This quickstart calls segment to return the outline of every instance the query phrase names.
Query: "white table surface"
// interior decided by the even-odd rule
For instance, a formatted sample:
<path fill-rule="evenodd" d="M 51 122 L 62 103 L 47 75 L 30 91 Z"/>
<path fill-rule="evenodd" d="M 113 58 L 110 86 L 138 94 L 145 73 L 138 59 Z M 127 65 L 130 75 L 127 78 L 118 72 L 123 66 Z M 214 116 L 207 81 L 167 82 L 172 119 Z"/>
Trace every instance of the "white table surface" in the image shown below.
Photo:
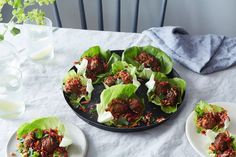
<path fill-rule="evenodd" d="M 24 98 L 27 102 L 26 111 L 23 116 L 15 120 L 4 120 L 0 119 L 0 156 L 3 157 L 5 154 L 5 146 L 10 136 L 18 127 L 22 123 L 38 117 L 51 115 L 58 116 L 63 119 L 73 123 L 82 129 L 86 135 L 89 145 L 87 157 L 150 157 L 193 157 L 198 156 L 187 141 L 185 133 L 185 122 L 188 115 L 194 108 L 194 103 L 201 99 L 212 102 L 221 101 L 225 101 L 236 102 L 236 66 L 227 70 L 204 76 L 193 72 L 176 63 L 174 67 L 179 74 L 187 81 L 187 90 L 183 106 L 179 114 L 160 126 L 146 131 L 131 133 L 118 133 L 101 130 L 88 124 L 76 116 L 67 104 L 62 94 L 61 83 L 63 76 L 72 65 L 73 61 L 79 58 L 83 51 L 94 45 L 99 45 L 106 49 L 124 49 L 133 45 L 147 45 L 152 43 L 148 38 L 140 34 L 91 31 L 71 29 L 60 29 L 54 33 L 55 45 L 55 58 L 47 67 L 47 74 L 42 74 L 32 71 L 35 67 L 28 64 L 22 65 L 24 92 Z M 21 35 L 13 39 L 8 39 L 15 44 L 20 49 L 24 42 L 24 36 Z"/>

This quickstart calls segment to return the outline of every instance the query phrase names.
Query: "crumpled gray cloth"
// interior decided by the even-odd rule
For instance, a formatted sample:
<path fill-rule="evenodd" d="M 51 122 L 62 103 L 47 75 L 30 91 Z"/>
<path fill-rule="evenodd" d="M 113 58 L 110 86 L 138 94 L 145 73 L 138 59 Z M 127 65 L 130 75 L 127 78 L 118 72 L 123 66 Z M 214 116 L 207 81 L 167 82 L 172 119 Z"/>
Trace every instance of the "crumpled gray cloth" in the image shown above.
<path fill-rule="evenodd" d="M 150 28 L 149 30 L 145 30 L 143 33 L 153 40 L 154 44 L 165 52 L 171 57 L 186 67 L 195 72 L 203 74 L 207 74 L 228 68 L 231 66 L 236 64 L 236 37 L 231 38 L 219 35 L 212 34 L 206 35 L 190 35 L 182 28 L 174 26 L 166 26 L 168 27 Z"/>

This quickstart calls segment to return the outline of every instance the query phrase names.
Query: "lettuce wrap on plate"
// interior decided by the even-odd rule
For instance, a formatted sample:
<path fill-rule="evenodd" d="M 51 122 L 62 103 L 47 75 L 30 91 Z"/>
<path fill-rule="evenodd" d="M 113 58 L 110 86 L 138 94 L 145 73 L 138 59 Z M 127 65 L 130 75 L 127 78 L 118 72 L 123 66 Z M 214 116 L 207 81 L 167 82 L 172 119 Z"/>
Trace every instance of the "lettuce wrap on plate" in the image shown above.
<path fill-rule="evenodd" d="M 236 157 L 236 144 L 235 135 L 230 134 L 230 132 L 226 131 L 218 133 L 214 132 L 208 129 L 207 134 L 209 138 L 212 142 L 209 146 L 208 151 L 209 155 L 213 157 Z"/>
<path fill-rule="evenodd" d="M 63 83 L 63 89 L 66 94 L 66 95 L 70 100 L 70 101 L 74 106 L 79 107 L 82 109 L 84 109 L 86 108 L 86 104 L 90 101 L 92 92 L 94 88 L 92 84 L 92 80 L 86 77 L 86 69 L 88 62 L 86 59 L 83 59 L 81 63 L 78 65 L 76 65 L 77 71 L 73 70 L 73 69 L 68 72 L 64 78 Z"/>
<path fill-rule="evenodd" d="M 137 87 L 141 86 L 140 85 L 140 83 L 137 79 L 136 74 L 136 67 L 135 67 L 130 64 L 126 64 L 128 63 L 122 61 L 118 61 L 112 64 L 112 66 L 111 73 L 105 78 L 103 83 L 105 86 L 107 88 L 114 85 L 119 84 L 133 84 Z"/>
<path fill-rule="evenodd" d="M 206 102 L 202 100 L 196 105 L 194 112 L 194 122 L 196 126 L 197 130 L 198 133 L 202 133 L 205 134 L 207 130 L 210 130 L 214 132 L 221 132 L 227 129 L 229 125 L 230 121 L 230 119 L 226 110 L 223 108 L 219 106 L 211 104 L 209 104 Z"/>
<path fill-rule="evenodd" d="M 96 120 L 100 123 L 103 123 L 110 126 L 121 127 L 135 127 L 141 118 L 144 110 L 144 105 L 142 101 L 135 95 L 137 88 L 135 85 L 131 84 L 118 84 L 120 85 L 115 85 L 104 90 L 101 94 L 100 98 L 101 102 L 97 104 L 96 108 L 98 115 L 98 119 Z"/>
<path fill-rule="evenodd" d="M 88 61 L 86 68 L 86 76 L 91 79 L 92 79 L 93 83 L 93 84 L 100 83 L 101 83 L 105 76 L 106 77 L 110 71 L 111 67 L 111 64 L 119 60 L 120 60 L 120 56 L 114 53 L 112 53 L 108 50 L 106 51 L 102 50 L 99 46 L 95 46 L 88 49 L 88 50 L 84 52 L 80 59 L 76 64 L 81 64 L 81 60 L 82 62 L 84 59 Z"/>
<path fill-rule="evenodd" d="M 161 73 L 152 73 L 152 74 L 148 82 L 145 84 L 148 89 L 147 93 L 148 99 L 151 102 L 155 104 L 160 106 L 162 111 L 163 111 L 166 113 L 172 113 L 177 111 L 177 105 L 181 103 L 182 101 L 182 97 L 184 93 L 186 88 L 186 84 L 185 81 L 179 78 L 167 78 L 167 76 Z"/>
<path fill-rule="evenodd" d="M 137 69 L 139 73 L 139 77 L 146 79 L 149 79 L 153 71 L 154 72 L 160 72 L 166 74 L 170 73 L 172 70 L 173 64 L 172 59 L 161 50 L 158 48 L 151 46 L 147 46 L 141 47 L 133 46 L 135 47 L 131 47 L 125 50 L 122 56 L 122 60 L 128 62 L 126 63 L 134 65 Z"/>
<path fill-rule="evenodd" d="M 27 157 L 50 157 L 48 156 L 57 157 L 64 156 L 64 157 L 68 156 L 67 147 L 72 144 L 72 140 L 69 138 L 68 133 L 65 127 L 61 121 L 56 117 L 46 117 L 42 118 L 36 119 L 28 123 L 25 123 L 21 125 L 17 131 L 17 139 L 19 142 L 18 147 L 18 151 L 22 156 Z"/>

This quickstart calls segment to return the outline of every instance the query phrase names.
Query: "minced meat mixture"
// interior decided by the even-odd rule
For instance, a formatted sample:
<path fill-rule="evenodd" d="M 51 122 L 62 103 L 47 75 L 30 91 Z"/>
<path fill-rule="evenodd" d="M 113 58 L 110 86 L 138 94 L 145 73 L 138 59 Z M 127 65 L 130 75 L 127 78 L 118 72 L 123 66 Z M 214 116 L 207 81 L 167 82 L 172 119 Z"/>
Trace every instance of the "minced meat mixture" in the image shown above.
<path fill-rule="evenodd" d="M 39 157 L 53 157 L 57 155 L 59 157 L 68 157 L 68 153 L 65 147 L 59 147 L 59 145 L 62 140 L 63 136 L 58 135 L 58 130 L 56 129 L 43 130 L 39 130 L 35 129 L 35 130 L 23 136 L 22 139 L 19 139 L 21 142 L 18 147 L 19 151 L 23 154 L 23 157 L 29 157 L 33 155 Z"/>
<path fill-rule="evenodd" d="M 124 84 L 128 84 L 133 82 L 132 79 L 133 79 L 132 77 L 127 71 L 123 70 L 119 72 L 113 76 L 108 76 L 104 81 L 104 82 L 106 85 L 111 86 L 116 84 L 117 80 L 121 80 Z"/>
<path fill-rule="evenodd" d="M 205 129 L 212 129 L 217 126 L 218 128 L 222 128 L 224 127 L 224 123 L 225 121 L 228 117 L 227 113 L 224 111 L 220 112 L 214 113 L 211 112 L 203 114 L 203 116 L 198 118 L 197 123 L 197 125 Z"/>
<path fill-rule="evenodd" d="M 155 92 L 159 97 L 161 100 L 161 104 L 164 106 L 172 106 L 177 104 L 179 95 L 179 90 L 178 88 L 174 86 L 172 87 L 170 83 L 166 81 L 158 81 L 156 80 L 155 86 L 156 86 Z"/>
<path fill-rule="evenodd" d="M 233 138 L 231 137 L 230 136 L 228 132 L 222 132 L 224 133 L 219 133 L 216 137 L 214 142 L 210 145 L 209 149 L 215 153 L 216 155 L 216 157 L 236 157 L 236 152 L 233 147 Z"/>
<path fill-rule="evenodd" d="M 66 93 L 76 94 L 78 97 L 82 95 L 86 95 L 87 93 L 86 88 L 87 87 L 82 85 L 80 80 L 79 77 L 75 77 L 70 79 L 69 79 L 65 82 L 65 86 L 64 89 Z"/>
<path fill-rule="evenodd" d="M 151 68 L 153 71 L 160 72 L 161 66 L 160 62 L 152 55 L 145 52 L 141 52 L 140 54 L 135 57 L 135 60 L 141 64 L 145 65 L 144 66 L 144 67 L 149 68 Z"/>
<path fill-rule="evenodd" d="M 84 58 L 88 60 L 87 70 L 86 71 L 86 76 L 91 79 L 93 80 L 91 81 L 95 81 L 97 77 L 97 75 L 102 74 L 102 73 L 107 71 L 107 64 L 102 58 L 98 56 L 93 56 L 95 57 L 86 57 Z"/>
<path fill-rule="evenodd" d="M 130 124 L 131 123 L 137 120 L 142 114 L 143 110 L 143 106 L 141 102 L 138 99 L 134 98 L 125 99 L 117 98 L 118 99 L 113 99 L 109 105 L 108 104 L 109 108 L 105 110 L 108 111 L 110 111 L 112 114 L 115 120 L 118 120 L 123 118 L 127 120 Z"/>

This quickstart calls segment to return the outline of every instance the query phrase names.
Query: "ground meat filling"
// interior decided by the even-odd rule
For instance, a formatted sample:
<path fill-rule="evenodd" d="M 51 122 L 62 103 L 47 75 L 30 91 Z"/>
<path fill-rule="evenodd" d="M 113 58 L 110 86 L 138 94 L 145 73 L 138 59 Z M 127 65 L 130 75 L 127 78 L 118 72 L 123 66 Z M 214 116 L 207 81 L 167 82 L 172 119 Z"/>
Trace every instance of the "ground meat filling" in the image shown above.
<path fill-rule="evenodd" d="M 76 94 L 76 96 L 80 97 L 82 95 L 87 95 L 87 93 L 86 86 L 83 86 L 79 78 L 80 77 L 75 77 L 77 78 L 72 78 L 67 80 L 65 84 L 65 88 L 64 89 L 66 93 Z"/>
<path fill-rule="evenodd" d="M 140 54 L 135 57 L 135 60 L 141 64 L 145 65 L 144 66 L 144 67 L 149 68 L 151 68 L 153 71 L 160 72 L 161 66 L 160 62 L 152 55 L 149 54 L 145 52 L 141 52 Z"/>
<path fill-rule="evenodd" d="M 179 94 L 179 90 L 178 88 L 174 86 L 172 87 L 170 83 L 166 81 L 158 81 L 156 80 L 155 86 L 156 86 L 155 92 L 159 97 L 161 100 L 161 104 L 164 106 L 173 106 L 177 104 L 179 95 L 181 94 Z"/>
<path fill-rule="evenodd" d="M 104 81 L 105 84 L 110 87 L 111 86 L 115 85 L 116 83 L 116 78 L 113 76 L 108 76 Z"/>
<path fill-rule="evenodd" d="M 218 128 L 222 128 L 224 127 L 224 123 L 225 121 L 228 117 L 227 113 L 224 111 L 221 112 L 213 113 L 212 112 L 203 114 L 203 116 L 199 117 L 197 121 L 197 125 L 205 129 L 212 129 L 217 126 Z"/>
<path fill-rule="evenodd" d="M 138 119 L 139 119 L 142 114 L 143 110 L 143 106 L 141 102 L 138 99 L 134 98 L 125 99 L 117 98 L 118 99 L 113 99 L 109 105 L 108 104 L 109 108 L 105 110 L 108 111 L 110 111 L 112 114 L 115 120 L 124 119 L 128 121 L 129 123 L 130 124 L 134 122 Z"/>
<path fill-rule="evenodd" d="M 222 132 L 224 133 L 219 133 L 216 137 L 214 142 L 210 145 L 209 149 L 214 152 L 215 152 L 217 157 L 236 157 L 236 151 L 233 149 L 233 145 L 232 144 L 233 140 L 230 136 L 228 132 Z"/>
<path fill-rule="evenodd" d="M 94 81 L 96 80 L 97 76 L 98 75 L 107 71 L 107 64 L 102 58 L 98 56 L 93 56 L 95 57 L 86 57 L 84 58 L 88 60 L 87 70 L 86 71 L 86 76 Z"/>
<path fill-rule="evenodd" d="M 68 157 L 68 153 L 66 149 L 62 147 L 59 147 L 59 145 L 62 140 L 63 136 L 58 135 L 58 130 L 54 129 L 52 129 L 40 131 L 42 135 L 39 137 L 36 135 L 39 133 L 37 129 L 35 129 L 35 130 L 23 136 L 24 137 L 20 140 L 23 141 L 19 146 L 19 149 L 21 153 L 22 153 L 24 157 L 29 157 L 30 155 L 31 154 L 37 152 L 37 153 L 39 156 L 40 157 L 53 157 L 53 153 L 55 156 L 55 152 L 56 153 L 61 155 L 59 156 Z"/>
<path fill-rule="evenodd" d="M 133 83 L 132 79 L 133 79 L 132 77 L 127 71 L 123 70 L 119 72 L 113 76 L 108 76 L 104 81 L 104 83 L 110 87 L 111 86 L 115 85 L 118 80 L 121 80 L 124 84 L 128 84 Z"/>

